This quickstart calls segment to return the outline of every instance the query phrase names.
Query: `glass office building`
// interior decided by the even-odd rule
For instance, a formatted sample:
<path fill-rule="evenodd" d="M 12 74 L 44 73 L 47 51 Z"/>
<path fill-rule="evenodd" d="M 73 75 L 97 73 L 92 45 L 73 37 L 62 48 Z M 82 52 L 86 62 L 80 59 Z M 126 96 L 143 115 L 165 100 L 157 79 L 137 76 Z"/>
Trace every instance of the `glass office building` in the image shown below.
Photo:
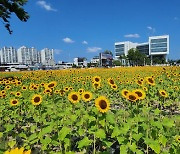
<path fill-rule="evenodd" d="M 129 50 L 133 48 L 134 48 L 138 49 L 141 53 L 147 54 L 145 55 L 152 57 L 150 58 L 157 57 L 161 57 L 166 59 L 167 61 L 167 56 L 169 53 L 169 35 L 164 35 L 160 36 L 155 36 L 149 37 L 149 41 L 145 43 L 134 43 L 129 41 L 123 42 L 116 42 L 115 45 L 115 59 L 118 59 L 119 56 L 124 55 L 126 56 L 127 55 Z"/>

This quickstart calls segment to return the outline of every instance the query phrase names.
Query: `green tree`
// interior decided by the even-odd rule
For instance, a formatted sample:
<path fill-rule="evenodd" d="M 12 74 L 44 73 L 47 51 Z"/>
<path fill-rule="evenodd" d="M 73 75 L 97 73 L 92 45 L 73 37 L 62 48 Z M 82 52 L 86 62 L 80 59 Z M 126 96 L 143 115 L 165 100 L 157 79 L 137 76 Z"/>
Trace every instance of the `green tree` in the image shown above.
<path fill-rule="evenodd" d="M 102 53 L 107 54 L 109 54 L 113 56 L 113 55 L 112 51 L 108 50 L 106 50 Z"/>
<path fill-rule="evenodd" d="M 15 14 L 19 19 L 20 20 L 24 22 L 25 22 L 29 19 L 29 15 L 28 14 L 23 8 L 24 5 L 26 4 L 28 0 L 0 0 L 0 18 L 1 18 L 3 23 L 5 27 L 11 35 L 12 33 L 12 31 L 10 27 L 10 23 L 9 19 L 11 18 L 11 14 L 14 13 L 15 13 Z"/>
<path fill-rule="evenodd" d="M 144 65 L 145 65 L 145 61 L 147 57 L 146 55 L 140 52 L 139 51 L 139 50 L 133 48 L 129 50 L 128 53 L 127 57 L 129 61 L 129 64 L 133 66 L 135 65 L 139 65 L 137 66 L 142 65 L 140 66 Z"/>
<path fill-rule="evenodd" d="M 121 60 L 113 60 L 113 65 L 117 66 L 121 66 L 123 64 L 119 61 Z"/>

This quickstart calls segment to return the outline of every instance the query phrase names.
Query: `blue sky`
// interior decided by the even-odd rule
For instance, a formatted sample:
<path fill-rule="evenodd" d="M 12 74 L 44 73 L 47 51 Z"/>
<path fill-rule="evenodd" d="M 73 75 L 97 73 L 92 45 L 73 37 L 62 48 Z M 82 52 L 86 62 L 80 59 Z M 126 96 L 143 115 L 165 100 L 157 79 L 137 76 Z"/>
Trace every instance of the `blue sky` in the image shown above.
<path fill-rule="evenodd" d="M 172 59 L 176 59 L 180 58 L 180 0 L 29 0 L 29 1 L 24 8 L 30 15 L 28 22 L 24 23 L 20 21 L 13 14 L 10 23 L 14 34 L 10 35 L 3 26 L 2 22 L 0 22 L 0 47 L 7 46 L 12 46 L 17 48 L 23 45 L 30 47 L 34 47 L 40 50 L 46 47 L 55 49 L 55 60 L 72 61 L 74 57 L 86 57 L 89 59 L 98 54 L 98 53 L 107 49 L 112 51 L 114 54 L 114 42 L 129 41 L 141 43 L 148 41 L 148 37 L 152 36 L 169 34 L 170 38 L 170 53 L 168 57 Z"/>

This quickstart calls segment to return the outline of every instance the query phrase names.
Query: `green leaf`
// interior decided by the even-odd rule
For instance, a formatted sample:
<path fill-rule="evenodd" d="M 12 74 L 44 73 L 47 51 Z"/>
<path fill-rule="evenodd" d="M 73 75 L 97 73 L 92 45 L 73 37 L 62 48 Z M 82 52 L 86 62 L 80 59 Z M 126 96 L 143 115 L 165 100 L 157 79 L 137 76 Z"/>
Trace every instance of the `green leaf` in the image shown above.
<path fill-rule="evenodd" d="M 167 142 L 167 138 L 165 136 L 161 135 L 159 138 L 159 142 L 165 147 Z"/>
<path fill-rule="evenodd" d="M 81 149 L 83 147 L 89 146 L 92 142 L 92 140 L 89 140 L 88 137 L 84 137 L 83 139 L 78 142 L 78 148 Z"/>
<path fill-rule="evenodd" d="M 157 107 L 154 111 L 155 116 L 156 115 L 159 115 L 161 111 L 161 109 L 160 111 Z"/>
<path fill-rule="evenodd" d="M 42 144 L 46 146 L 47 145 L 51 142 L 51 138 L 48 136 L 46 136 L 45 139 L 42 139 L 40 140 Z"/>
<path fill-rule="evenodd" d="M 124 137 L 117 137 L 118 142 L 119 144 L 123 144 L 123 143 L 126 138 Z"/>
<path fill-rule="evenodd" d="M 73 123 L 77 118 L 77 116 L 75 115 L 71 115 L 70 118 L 72 121 Z"/>
<path fill-rule="evenodd" d="M 145 138 L 145 142 L 148 146 L 149 144 L 149 147 L 157 153 L 159 154 L 160 152 L 161 147 L 160 146 L 159 142 L 156 140 L 151 139 L 147 138 Z"/>
<path fill-rule="evenodd" d="M 100 125 L 104 127 L 105 125 L 105 119 L 104 119 L 100 121 L 99 120 L 99 124 L 102 124 Z"/>
<path fill-rule="evenodd" d="M 120 148 L 120 153 L 125 154 L 127 154 L 127 149 L 128 149 L 127 145 L 121 145 Z"/>
<path fill-rule="evenodd" d="M 134 143 L 130 144 L 130 141 L 128 144 L 128 148 L 129 147 L 131 151 L 135 153 L 137 148 L 137 145 Z"/>
<path fill-rule="evenodd" d="M 93 116 L 89 116 L 89 122 L 96 121 L 96 118 Z"/>
<path fill-rule="evenodd" d="M 175 121 L 169 118 L 165 117 L 162 122 L 162 124 L 166 127 L 172 128 L 171 127 L 175 126 L 174 122 Z"/>
<path fill-rule="evenodd" d="M 51 133 L 53 129 L 53 125 L 49 125 L 51 126 L 48 126 L 42 129 L 39 133 L 38 137 L 41 138 L 46 134 Z"/>
<path fill-rule="evenodd" d="M 66 138 L 64 139 L 65 145 L 64 144 L 65 148 L 66 150 L 70 145 L 70 139 Z"/>
<path fill-rule="evenodd" d="M 96 132 L 95 133 L 96 137 L 102 139 L 106 138 L 106 135 L 104 130 L 102 129 L 100 129 Z"/>
<path fill-rule="evenodd" d="M 12 130 L 15 126 L 15 124 L 7 124 L 6 126 L 5 124 L 6 132 L 7 132 Z"/>
<path fill-rule="evenodd" d="M 3 136 L 3 132 L 0 132 L 0 138 L 4 137 Z"/>
<path fill-rule="evenodd" d="M 27 137 L 25 133 L 21 132 L 19 135 L 19 137 L 21 137 L 25 139 L 27 139 Z"/>
<path fill-rule="evenodd" d="M 133 134 L 132 136 L 136 141 L 140 141 L 138 140 L 144 135 L 141 133 L 137 134 Z"/>
<path fill-rule="evenodd" d="M 37 138 L 37 136 L 35 132 L 34 134 L 33 134 L 28 137 L 28 141 L 31 141 Z"/>
<path fill-rule="evenodd" d="M 106 119 L 109 123 L 114 124 L 115 124 L 115 119 L 114 114 L 110 113 L 106 115 Z"/>
<path fill-rule="evenodd" d="M 30 140 L 30 144 L 33 144 L 38 142 L 39 140 L 40 139 L 35 139 L 31 141 Z"/>
<path fill-rule="evenodd" d="M 64 140 L 67 135 L 71 132 L 71 129 L 65 126 L 58 132 L 58 137 L 62 142 Z"/>
<path fill-rule="evenodd" d="M 13 140 L 8 142 L 8 146 L 10 146 L 10 148 L 13 148 L 16 143 L 17 142 Z"/>
<path fill-rule="evenodd" d="M 119 136 L 120 132 L 119 128 L 116 126 L 116 128 L 115 126 L 111 135 L 112 138 Z"/>

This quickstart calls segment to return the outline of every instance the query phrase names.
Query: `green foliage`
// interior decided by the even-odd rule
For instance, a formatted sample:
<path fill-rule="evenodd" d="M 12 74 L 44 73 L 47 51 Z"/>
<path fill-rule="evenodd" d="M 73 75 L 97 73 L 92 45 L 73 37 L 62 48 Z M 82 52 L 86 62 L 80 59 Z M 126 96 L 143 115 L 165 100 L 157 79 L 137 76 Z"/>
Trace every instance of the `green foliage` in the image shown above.
<path fill-rule="evenodd" d="M 24 22 L 26 22 L 28 20 L 29 16 L 27 12 L 22 8 L 27 2 L 27 0 L 1 0 L 0 3 L 0 19 L 1 17 L 4 23 L 6 28 L 10 34 L 12 34 L 12 30 L 10 28 L 10 23 L 9 19 L 11 18 L 11 14 L 14 13 L 15 13 L 15 14 L 18 18 L 20 20 Z"/>

